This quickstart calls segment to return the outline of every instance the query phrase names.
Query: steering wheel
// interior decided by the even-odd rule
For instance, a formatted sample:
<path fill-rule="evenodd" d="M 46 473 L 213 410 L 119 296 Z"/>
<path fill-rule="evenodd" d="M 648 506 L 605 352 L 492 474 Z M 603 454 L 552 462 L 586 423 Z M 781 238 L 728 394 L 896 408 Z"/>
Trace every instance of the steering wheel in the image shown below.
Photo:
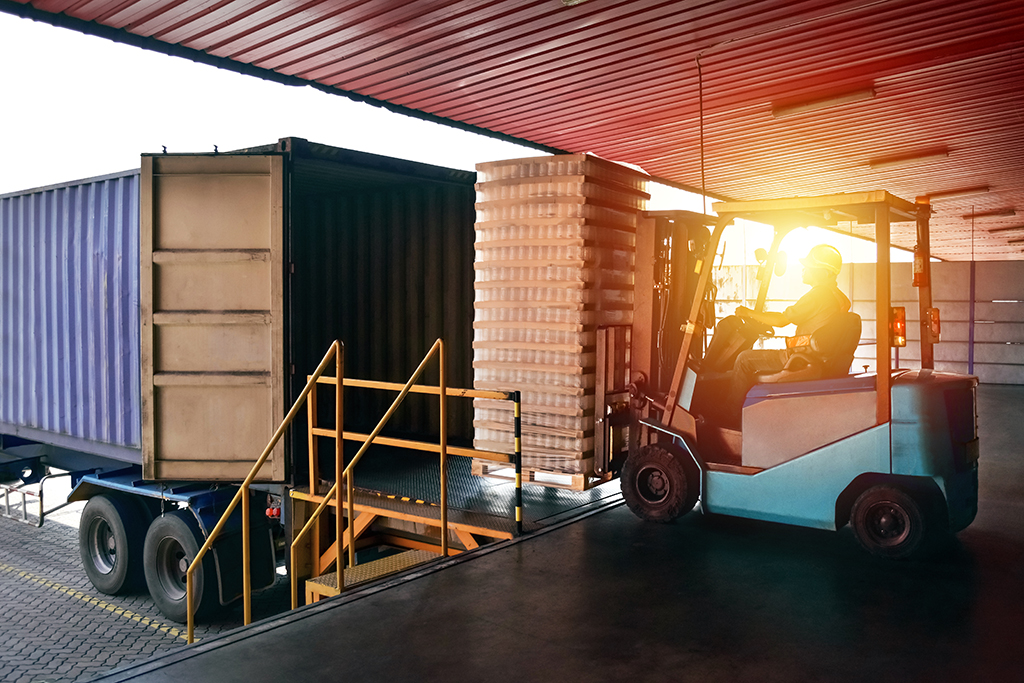
<path fill-rule="evenodd" d="M 762 337 L 768 338 L 774 336 L 774 328 L 770 325 L 755 320 L 744 316 L 736 315 L 736 318 L 742 323 L 738 331 L 747 338 Z"/>

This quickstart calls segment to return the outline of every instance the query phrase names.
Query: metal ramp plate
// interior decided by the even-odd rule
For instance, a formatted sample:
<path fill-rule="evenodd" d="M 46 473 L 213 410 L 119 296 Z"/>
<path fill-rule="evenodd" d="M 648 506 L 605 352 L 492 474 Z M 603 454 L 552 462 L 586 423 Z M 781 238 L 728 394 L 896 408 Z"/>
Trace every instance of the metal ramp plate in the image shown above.
<path fill-rule="evenodd" d="M 387 517 L 423 523 L 432 526 L 440 526 L 441 510 L 437 505 L 371 491 L 356 490 L 352 506 L 358 512 L 371 512 Z M 489 537 L 509 539 L 515 536 L 515 520 L 490 514 L 455 508 L 448 508 L 448 523 L 450 528 Z M 319 502 L 327 492 L 325 488 L 316 495 L 311 497 L 303 487 L 292 491 L 293 497 Z M 535 524 L 526 523 L 523 528 L 528 530 L 536 528 Z M 342 495 L 343 505 L 347 504 L 347 497 Z"/>
<path fill-rule="evenodd" d="M 440 500 L 440 469 L 436 459 L 423 454 L 385 447 L 374 449 L 356 466 L 355 483 L 358 489 L 370 489 L 387 493 L 400 493 L 404 496 L 436 503 Z M 476 476 L 472 472 L 472 462 L 470 458 L 452 457 L 448 464 L 448 498 L 450 509 L 459 509 L 514 520 L 514 485 L 507 481 Z M 523 490 L 523 521 L 544 526 L 543 520 L 560 515 L 618 492 L 618 482 L 592 488 L 586 491 L 577 491 L 533 485 L 525 486 Z"/>
<path fill-rule="evenodd" d="M 349 588 L 385 576 L 397 573 L 440 557 L 435 553 L 423 550 L 410 550 L 345 569 L 345 587 Z M 322 596 L 334 596 L 340 593 L 337 584 L 337 572 L 332 572 L 306 581 L 306 592 Z"/>

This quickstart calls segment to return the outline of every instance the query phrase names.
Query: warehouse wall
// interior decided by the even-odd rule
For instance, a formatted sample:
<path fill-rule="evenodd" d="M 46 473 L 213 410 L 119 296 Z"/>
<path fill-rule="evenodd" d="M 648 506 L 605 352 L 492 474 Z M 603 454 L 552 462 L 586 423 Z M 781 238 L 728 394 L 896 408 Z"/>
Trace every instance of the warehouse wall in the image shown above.
<path fill-rule="evenodd" d="M 934 349 L 936 369 L 977 375 L 982 383 L 1001 384 L 1024 384 L 1024 262 L 943 262 L 932 264 L 933 306 L 939 308 L 942 322 L 941 342 Z M 838 278 L 839 286 L 853 301 L 853 310 L 863 318 L 861 344 L 854 365 L 854 371 L 874 362 L 875 318 L 875 264 L 847 264 Z M 908 347 L 899 349 L 898 368 L 920 368 L 919 327 L 917 289 L 911 286 L 912 266 L 909 262 L 891 265 L 893 305 L 906 306 L 908 322 Z M 741 302 L 751 306 L 757 295 L 756 267 L 723 267 L 718 278 L 718 316 L 729 315 Z M 773 278 L 766 309 L 782 310 L 808 290 L 800 281 L 800 269 L 797 265 L 780 278 Z"/>

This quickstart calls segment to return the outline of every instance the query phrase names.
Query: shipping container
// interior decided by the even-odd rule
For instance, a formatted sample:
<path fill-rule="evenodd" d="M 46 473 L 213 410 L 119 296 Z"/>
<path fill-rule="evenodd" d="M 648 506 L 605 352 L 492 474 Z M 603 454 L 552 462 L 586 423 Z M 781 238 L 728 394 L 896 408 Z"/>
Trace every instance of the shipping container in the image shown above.
<path fill-rule="evenodd" d="M 143 155 L 140 170 L 0 197 L 2 311 L 0 353 L 0 433 L 141 465 L 146 480 L 239 481 L 245 476 L 332 341 L 346 343 L 345 376 L 403 383 L 438 336 L 446 340 L 448 386 L 472 385 L 474 173 L 286 139 L 271 145 L 224 154 Z M 263 471 L 263 481 L 289 482 L 305 472 L 307 440 L 303 418 Z M 412 396 L 388 425 L 388 434 L 427 437 L 437 434 L 437 403 Z M 346 403 L 346 430 L 370 431 L 394 396 L 353 389 Z M 451 401 L 448 434 L 453 442 L 472 442 L 472 411 L 468 401 Z M 436 364 L 420 381 L 437 383 Z"/>

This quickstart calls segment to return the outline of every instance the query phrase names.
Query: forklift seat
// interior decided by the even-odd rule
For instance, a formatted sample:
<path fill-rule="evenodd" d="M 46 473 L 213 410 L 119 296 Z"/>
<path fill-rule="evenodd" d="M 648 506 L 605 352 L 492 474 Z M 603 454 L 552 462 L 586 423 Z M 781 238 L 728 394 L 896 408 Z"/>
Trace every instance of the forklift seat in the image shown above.
<path fill-rule="evenodd" d="M 795 353 L 791 356 L 782 370 L 776 373 L 757 375 L 757 383 L 770 383 L 804 381 L 835 378 L 847 375 L 852 364 L 861 334 L 861 317 L 851 311 L 839 315 L 811 335 L 809 346 Z"/>

